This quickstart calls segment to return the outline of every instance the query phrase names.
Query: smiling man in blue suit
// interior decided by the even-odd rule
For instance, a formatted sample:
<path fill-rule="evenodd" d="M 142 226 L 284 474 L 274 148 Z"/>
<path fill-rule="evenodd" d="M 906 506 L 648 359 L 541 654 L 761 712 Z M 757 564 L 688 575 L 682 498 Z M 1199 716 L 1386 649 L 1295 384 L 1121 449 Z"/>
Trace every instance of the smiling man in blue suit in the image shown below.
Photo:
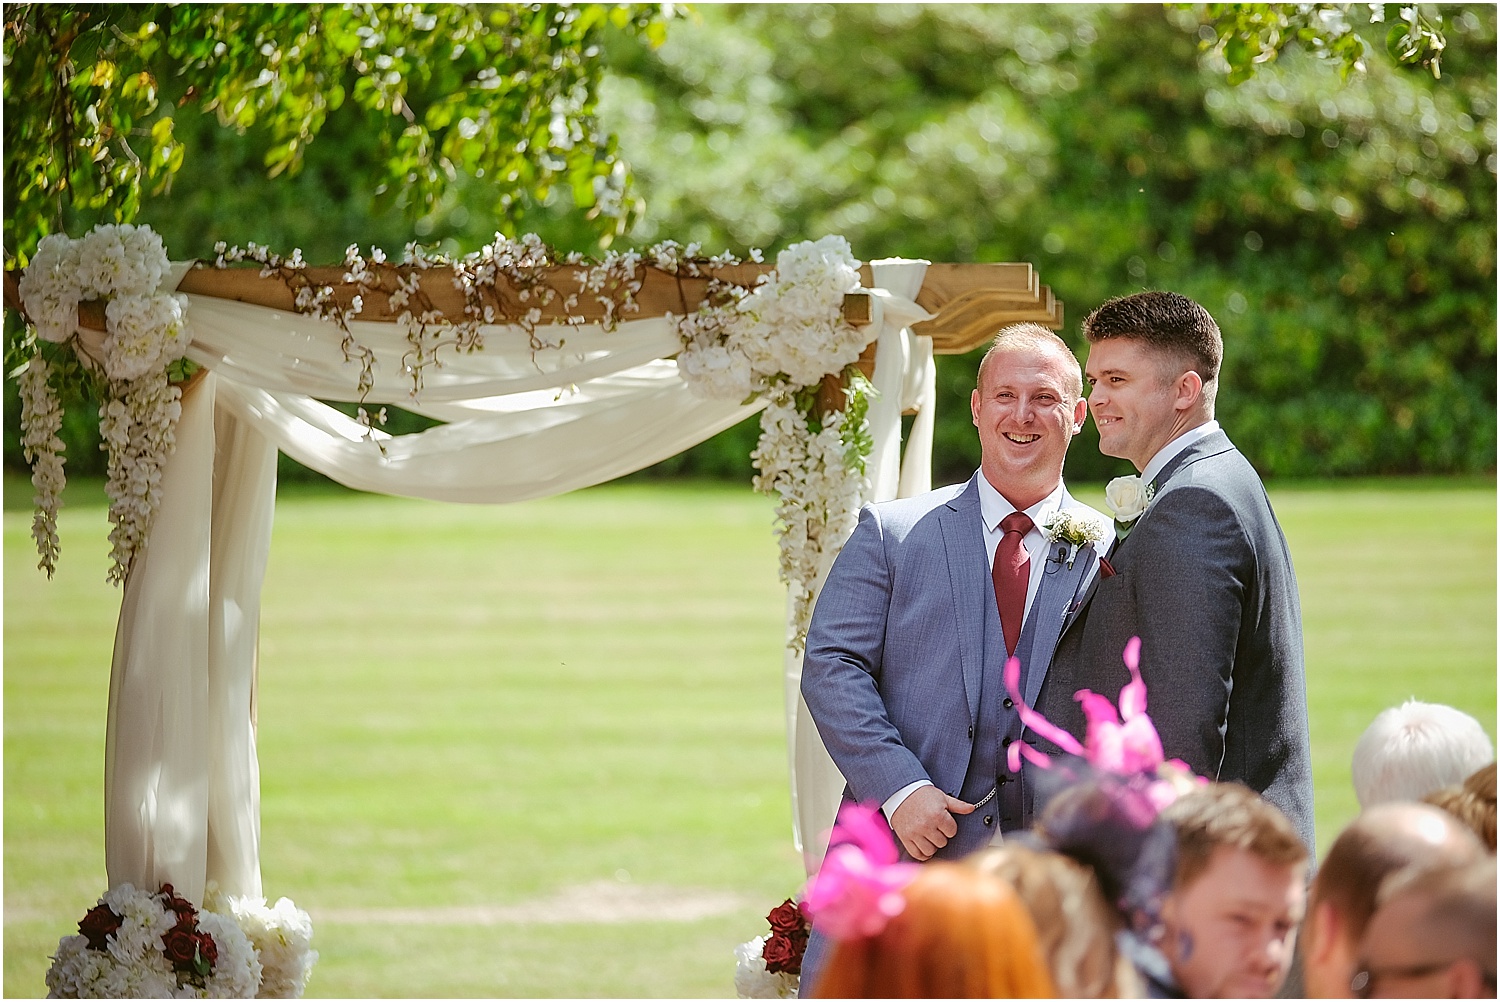
<path fill-rule="evenodd" d="M 1067 613 L 1076 607 L 1098 560 L 1092 543 L 1074 548 L 1046 528 L 1064 512 L 1104 534 L 1105 517 L 1070 498 L 1061 481 L 1066 449 L 1086 419 L 1080 364 L 1061 338 L 1037 324 L 1017 324 L 1000 332 L 982 362 L 970 405 L 981 443 L 982 467 L 968 482 L 915 497 L 866 506 L 848 543 L 837 557 L 813 613 L 803 666 L 802 691 L 820 734 L 847 783 L 845 799 L 880 805 L 906 854 L 917 860 L 958 857 L 991 842 L 999 831 L 1021 828 L 1031 819 L 1023 784 L 1005 769 L 1006 748 L 1022 735 L 1021 721 L 1001 679 L 1008 656 L 1020 658 L 1023 692 L 1036 698 Z"/>
<path fill-rule="evenodd" d="M 1004 683 L 1003 670 L 1010 655 L 1020 660 L 1023 696 L 1034 703 L 1067 615 L 1076 610 L 1098 563 L 1093 542 L 1072 546 L 1055 528 L 1061 516 L 1108 539 L 1108 519 L 1071 498 L 1061 482 L 1066 449 L 1087 418 L 1079 362 L 1061 339 L 1038 324 L 1017 324 L 1001 331 L 981 363 L 970 406 L 981 444 L 981 467 L 969 481 L 910 498 L 866 506 L 831 570 L 813 612 L 803 661 L 802 692 L 820 735 L 847 783 L 844 799 L 879 805 L 909 858 L 958 858 L 1031 821 L 1031 793 L 1023 779 L 1006 770 L 1006 749 L 1025 732 Z M 815 923 L 803 962 L 802 995 L 812 992 L 829 945 Z"/>

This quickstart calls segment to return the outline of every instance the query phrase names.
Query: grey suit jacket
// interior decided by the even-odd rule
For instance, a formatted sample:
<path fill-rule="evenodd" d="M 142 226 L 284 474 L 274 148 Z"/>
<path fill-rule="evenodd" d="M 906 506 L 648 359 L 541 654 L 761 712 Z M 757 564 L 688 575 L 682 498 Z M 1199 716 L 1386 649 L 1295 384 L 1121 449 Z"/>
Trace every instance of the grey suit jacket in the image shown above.
<path fill-rule="evenodd" d="M 1206 778 L 1243 783 L 1266 796 L 1289 816 L 1311 851 L 1313 844 L 1313 799 L 1299 597 L 1289 549 L 1257 473 L 1221 431 L 1197 441 L 1172 460 L 1158 476 L 1155 497 L 1128 536 L 1107 557 L 1116 574 L 1098 579 L 1078 615 L 1068 622 L 1039 695 L 1038 709 L 1052 721 L 1082 739 L 1085 720 L 1073 694 L 1085 687 L 1114 700 L 1129 677 L 1120 655 L 1131 636 L 1141 636 L 1141 670 L 1148 689 L 1148 707 L 1169 758 L 1180 758 Z"/>
<path fill-rule="evenodd" d="M 1090 545 L 1083 548 L 1070 568 L 1063 559 L 1067 544 L 1054 543 L 1014 653 L 1005 650 L 984 539 L 977 476 L 967 483 L 912 498 L 865 506 L 855 530 L 832 566 L 812 616 L 803 664 L 802 691 L 822 739 L 847 782 L 846 797 L 878 805 L 909 784 L 926 779 L 950 795 L 975 802 L 1006 779 L 1002 743 L 1020 738 L 1019 720 L 1003 689 L 1002 672 L 1008 652 L 1023 662 L 1023 686 L 1035 696 L 1068 612 L 1082 598 L 1082 584 L 1097 557 Z M 960 831 L 939 854 L 954 858 L 988 843 L 1005 820 L 998 808 L 1009 800 L 1012 826 L 1020 827 L 1020 803 L 1009 789 L 986 808 L 957 818 Z M 1065 496 L 1064 507 L 1085 507 Z"/>

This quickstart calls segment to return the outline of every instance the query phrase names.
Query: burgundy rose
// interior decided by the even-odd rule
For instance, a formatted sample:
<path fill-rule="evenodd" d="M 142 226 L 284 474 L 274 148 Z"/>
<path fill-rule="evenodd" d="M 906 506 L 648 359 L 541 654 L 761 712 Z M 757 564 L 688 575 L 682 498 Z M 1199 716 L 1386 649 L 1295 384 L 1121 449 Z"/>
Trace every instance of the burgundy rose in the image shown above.
<path fill-rule="evenodd" d="M 203 962 L 211 968 L 217 962 L 217 946 L 211 935 L 205 932 L 197 934 L 197 942 L 199 954 Z"/>
<path fill-rule="evenodd" d="M 787 900 L 772 910 L 767 917 L 773 932 L 787 934 L 804 931 L 805 927 L 805 921 L 799 905 L 791 899 Z"/>
<path fill-rule="evenodd" d="M 762 956 L 768 971 L 772 973 L 781 973 L 800 974 L 801 955 L 802 951 L 790 936 L 778 933 L 768 939 L 763 949 Z"/>
<path fill-rule="evenodd" d="M 89 949 L 102 951 L 107 949 L 107 940 L 121 927 L 123 920 L 106 905 L 100 904 L 89 911 L 78 925 L 79 931 L 88 941 Z"/>
<path fill-rule="evenodd" d="M 162 936 L 166 958 L 176 967 L 190 969 L 198 952 L 198 936 L 180 928 L 174 928 Z"/>

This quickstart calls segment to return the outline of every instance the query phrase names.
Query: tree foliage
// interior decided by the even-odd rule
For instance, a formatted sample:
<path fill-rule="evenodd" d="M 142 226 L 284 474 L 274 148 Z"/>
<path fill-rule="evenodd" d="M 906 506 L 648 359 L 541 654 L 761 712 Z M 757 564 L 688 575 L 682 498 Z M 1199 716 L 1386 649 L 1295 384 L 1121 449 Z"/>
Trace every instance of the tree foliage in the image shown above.
<path fill-rule="evenodd" d="M 1440 13 L 1424 11 L 1419 4 L 1242 3 L 1173 4 L 1196 13 L 1205 21 L 1198 31 L 1202 46 L 1221 58 L 1231 83 L 1241 83 L 1251 78 L 1261 65 L 1271 62 L 1290 46 L 1299 46 L 1334 64 L 1346 80 L 1352 73 L 1363 72 L 1375 48 L 1359 30 L 1374 25 L 1386 25 L 1381 41 L 1386 52 L 1400 66 L 1425 68 L 1436 78 L 1441 77 L 1441 56 L 1446 44 Z"/>
<path fill-rule="evenodd" d="M 704 5 L 675 21 L 660 47 L 633 22 L 588 36 L 602 51 L 585 69 L 600 78 L 596 130 L 619 137 L 604 155 L 628 162 L 640 208 L 618 241 L 640 247 L 665 238 L 740 251 L 840 233 L 863 259 L 902 255 L 940 261 L 1031 261 L 1068 307 L 1064 337 L 1083 355 L 1076 322 L 1107 297 L 1147 288 L 1174 288 L 1205 303 L 1224 327 L 1227 355 L 1218 410 L 1231 436 L 1265 473 L 1280 476 L 1489 471 L 1495 469 L 1496 11 L 1490 6 L 1422 6 L 1417 14 L 1442 30 L 1441 78 L 1379 54 L 1396 11 L 1373 23 L 1358 4 L 1347 19 L 1364 52 L 1364 69 L 1344 77 L 1312 43 L 1278 27 L 1273 59 L 1250 54 L 1254 72 L 1231 82 L 1225 20 L 1264 7 L 1291 18 L 1310 5 L 1236 5 L 1217 16 L 1204 5 L 809 5 Z M 138 217 L 161 230 L 175 258 L 207 254 L 214 240 L 302 248 L 310 260 L 337 260 L 348 242 L 396 248 L 414 236 L 456 254 L 477 248 L 496 231 L 536 230 L 561 249 L 593 250 L 615 224 L 589 215 L 592 189 L 561 183 L 525 191 L 459 172 L 427 201 L 400 202 L 382 160 L 406 118 L 368 112 L 349 96 L 326 112 L 315 143 L 300 146 L 302 171 L 266 180 L 265 165 L 282 141 L 259 125 L 226 130 L 176 69 L 157 70 L 159 109 L 188 150 L 172 190 L 141 198 Z M 971 473 L 979 454 L 967 407 L 977 356 L 940 358 L 936 475 L 949 481 Z M 753 423 L 663 465 L 659 471 L 713 473 L 748 480 Z M 1097 478 L 1128 471 L 1096 451 L 1091 424 L 1069 454 L 1069 476 Z M 404 92 L 421 121 L 444 85 L 434 82 Z M 405 56 L 412 65 L 431 64 L 447 43 L 437 38 L 430 52 Z M 7 72 L 7 144 L 13 145 Z M 70 465 L 88 455 L 70 443 Z M 380 183 L 388 205 L 373 208 Z"/>
<path fill-rule="evenodd" d="M 1083 356 L 1076 321 L 1106 298 L 1146 288 L 1171 288 L 1204 302 L 1224 327 L 1227 354 L 1219 411 L 1232 437 L 1267 474 L 1282 476 L 1494 470 L 1495 449 L 1495 9 L 1441 8 L 1446 37 L 1441 80 L 1377 58 L 1344 81 L 1316 52 L 1293 45 L 1235 86 L 1216 53 L 1200 51 L 1202 11 L 1154 6 L 811 6 L 703 8 L 654 53 L 630 45 L 613 54 L 600 112 L 620 135 L 648 209 L 629 237 L 638 244 L 665 237 L 772 250 L 790 240 L 841 232 L 861 256 L 1032 262 L 1068 307 L 1066 337 Z M 979 458 L 966 404 L 977 358 L 939 358 L 940 403 L 935 454 L 940 479 L 966 477 Z M 1096 453 L 1091 425 L 1069 453 L 1069 475 L 1102 478 L 1128 467 Z"/>
<path fill-rule="evenodd" d="M 264 136 L 261 160 L 269 176 L 296 172 L 331 114 L 347 107 L 369 158 L 347 166 L 367 178 L 375 209 L 402 201 L 414 217 L 429 209 L 460 175 L 486 179 L 474 194 L 488 199 L 499 218 L 520 194 L 544 199 L 554 185 L 563 183 L 602 236 L 613 232 L 630 214 L 624 165 L 593 117 L 599 35 L 608 28 L 658 43 L 665 28 L 655 5 L 361 4 L 14 4 L 6 6 L 4 30 L 6 266 L 23 264 L 41 236 L 75 220 L 134 220 L 145 196 L 164 192 L 193 151 L 174 129 L 181 110 L 211 112 L 220 127 Z"/>

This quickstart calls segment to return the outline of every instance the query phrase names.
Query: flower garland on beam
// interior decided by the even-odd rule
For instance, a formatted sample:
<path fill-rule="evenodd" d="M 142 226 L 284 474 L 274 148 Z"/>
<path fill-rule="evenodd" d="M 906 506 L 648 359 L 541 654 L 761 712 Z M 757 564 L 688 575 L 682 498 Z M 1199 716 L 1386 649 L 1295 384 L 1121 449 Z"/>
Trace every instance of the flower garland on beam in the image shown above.
<path fill-rule="evenodd" d="M 377 249 L 365 258 L 355 246 L 346 251 L 341 288 L 314 279 L 300 251 L 282 257 L 263 245 L 217 246 L 213 268 L 255 263 L 262 277 L 278 277 L 292 293 L 296 309 L 339 328 L 345 358 L 357 367 L 358 420 L 371 431 L 385 420 L 383 407 L 372 414 L 362 405 L 374 387 L 374 355 L 349 326 L 373 297 L 383 297 L 410 345 L 402 360 L 411 399 L 420 399 L 424 374 L 451 353 L 483 350 L 485 324 L 510 323 L 527 332 L 533 353 L 561 350 L 564 340 L 547 328 L 598 322 L 608 331 L 635 311 L 646 268 L 710 281 L 700 308 L 674 318 L 683 347 L 676 360 L 693 392 L 712 399 L 767 400 L 754 460 L 756 489 L 776 496 L 781 578 L 791 591 L 793 611 L 787 646 L 800 653 L 824 558 L 848 537 L 866 492 L 865 465 L 872 446 L 865 419 L 871 386 L 854 364 L 873 335 L 844 321 L 843 296 L 859 287 L 859 265 L 842 236 L 795 244 L 778 255 L 775 269 L 748 285 L 717 277 L 741 261 L 731 253 L 703 258 L 697 246 L 663 242 L 643 253 L 613 251 L 600 260 L 557 254 L 533 234 L 514 240 L 499 235 L 478 253 L 450 259 L 409 243 L 399 264 Z M 146 226 L 99 226 L 78 241 L 58 234 L 43 239 L 19 286 L 34 333 L 24 344 L 18 373 L 23 403 L 23 445 L 33 468 L 36 508 L 33 529 L 43 568 L 52 576 L 60 550 L 55 519 L 65 481 L 59 389 L 75 391 L 87 383 L 101 400 L 101 429 L 108 452 L 113 582 L 122 582 L 146 541 L 159 498 L 161 469 L 174 446 L 181 392 L 172 377 L 187 374 L 187 298 L 158 288 L 171 267 L 159 237 Z M 444 266 L 463 298 L 462 316 L 454 319 L 435 306 L 422 277 Z M 107 336 L 98 344 L 77 329 L 79 302 L 106 299 Z M 829 374 L 843 378 L 847 403 L 841 411 L 820 409 L 817 389 Z M 581 303 L 602 305 L 602 319 L 582 316 Z M 559 274 L 571 274 L 573 285 L 557 283 Z"/>

